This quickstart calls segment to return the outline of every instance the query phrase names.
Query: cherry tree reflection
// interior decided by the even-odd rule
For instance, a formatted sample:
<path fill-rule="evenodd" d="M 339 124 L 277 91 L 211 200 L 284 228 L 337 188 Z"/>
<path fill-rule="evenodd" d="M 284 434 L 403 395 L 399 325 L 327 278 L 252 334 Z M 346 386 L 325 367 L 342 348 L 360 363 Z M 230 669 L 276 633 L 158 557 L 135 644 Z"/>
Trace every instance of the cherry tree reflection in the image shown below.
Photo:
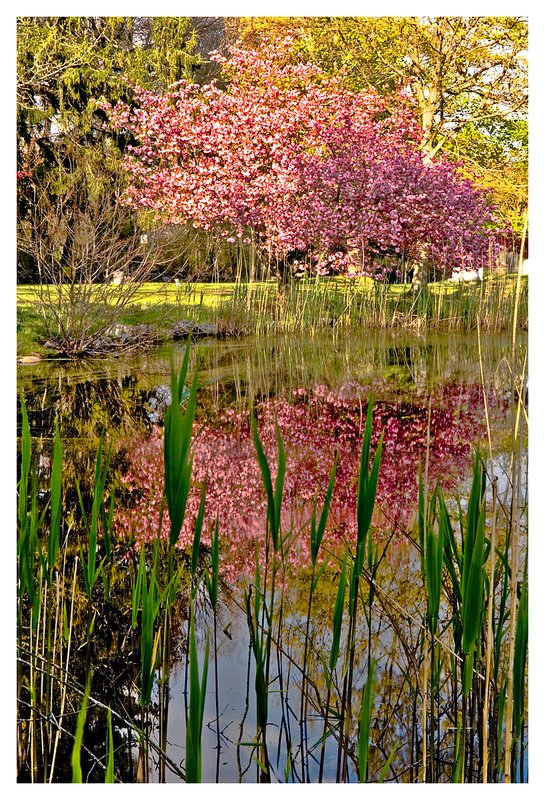
<path fill-rule="evenodd" d="M 291 561 L 308 564 L 308 529 L 314 499 L 323 500 L 336 450 L 340 454 L 325 543 L 327 549 L 356 536 L 355 508 L 358 471 L 369 389 L 350 382 L 335 390 L 323 386 L 293 391 L 288 397 L 265 398 L 254 405 L 260 434 L 274 477 L 277 451 L 276 422 L 281 430 L 287 457 L 282 523 L 284 533 L 292 532 Z M 486 434 L 481 386 L 449 384 L 437 388 L 431 397 L 424 395 L 397 402 L 376 400 L 374 404 L 372 449 L 384 431 L 384 442 L 374 522 L 376 532 L 396 532 L 400 537 L 412 524 L 416 507 L 418 464 L 424 467 L 428 451 L 428 482 L 432 486 L 438 479 L 445 490 L 454 489 L 470 472 L 473 452 Z M 233 579 L 242 571 L 253 571 L 256 547 L 262 540 L 265 532 L 266 500 L 250 431 L 248 412 L 226 407 L 212 419 L 195 422 L 193 444 L 193 486 L 178 546 L 189 549 L 202 486 L 207 477 L 208 485 L 203 541 L 205 545 L 217 516 L 220 525 L 224 578 Z M 129 451 L 130 468 L 123 479 L 131 501 L 117 512 L 116 524 L 119 535 L 133 535 L 137 543 L 155 538 L 159 529 L 163 473 L 163 430 L 157 426 L 147 440 L 133 443 Z M 163 534 L 168 534 L 168 515 L 164 509 Z M 504 405 L 499 401 L 494 408 L 501 412 Z"/>

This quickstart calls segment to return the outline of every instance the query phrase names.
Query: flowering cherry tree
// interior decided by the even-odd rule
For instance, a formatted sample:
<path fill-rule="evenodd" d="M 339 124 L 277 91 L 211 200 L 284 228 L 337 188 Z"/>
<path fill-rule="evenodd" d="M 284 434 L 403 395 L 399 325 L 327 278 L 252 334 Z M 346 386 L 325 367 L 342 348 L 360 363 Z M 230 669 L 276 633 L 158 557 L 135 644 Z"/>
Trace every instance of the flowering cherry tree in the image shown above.
<path fill-rule="evenodd" d="M 421 148 L 422 132 L 417 123 L 410 97 L 400 90 L 395 103 L 371 90 L 352 92 L 311 64 L 293 62 L 289 39 L 256 52 L 233 47 L 228 59 L 212 52 L 210 57 L 221 64 L 226 80 L 226 89 L 214 83 L 203 86 L 180 81 L 162 96 L 134 87 L 136 107 L 103 105 L 114 128 L 129 131 L 137 142 L 124 160 L 131 179 L 125 202 L 152 210 L 167 221 L 218 230 L 228 239 L 243 238 L 252 230 L 263 249 L 284 268 L 303 254 L 317 272 L 335 271 L 351 274 L 374 274 L 373 254 L 389 251 L 414 259 L 425 249 L 427 259 L 441 269 L 477 267 L 488 261 L 495 222 L 494 213 L 484 192 L 460 177 L 454 164 L 426 157 Z"/>

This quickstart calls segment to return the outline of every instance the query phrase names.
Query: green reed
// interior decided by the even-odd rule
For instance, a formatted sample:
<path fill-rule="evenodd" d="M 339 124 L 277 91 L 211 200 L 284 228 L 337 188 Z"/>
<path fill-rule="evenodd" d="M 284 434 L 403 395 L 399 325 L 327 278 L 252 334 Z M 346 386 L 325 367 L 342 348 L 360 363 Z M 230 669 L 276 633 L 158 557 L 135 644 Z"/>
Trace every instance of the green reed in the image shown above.
<path fill-rule="evenodd" d="M 322 667 L 327 689 L 327 694 L 325 702 L 324 722 L 320 748 L 320 757 L 318 783 L 322 782 L 324 770 L 326 741 L 329 734 L 329 720 L 334 671 L 336 667 L 340 653 L 340 645 L 344 614 L 347 583 L 347 565 L 348 551 L 347 551 L 341 568 L 334 609 L 332 631 L 332 638 L 327 665 L 324 656 L 322 656 Z"/>
<path fill-rule="evenodd" d="M 444 528 L 440 526 L 435 531 L 436 502 L 439 489 L 438 485 L 428 499 L 424 488 L 421 468 L 419 466 L 418 479 L 418 527 L 421 574 L 426 596 L 426 620 L 427 628 L 423 632 L 423 666 L 424 672 L 423 685 L 422 728 L 423 748 L 422 769 L 423 779 L 427 776 L 433 782 L 438 769 L 439 755 L 439 743 L 435 748 L 435 729 L 439 730 L 439 718 L 435 716 L 435 700 L 438 696 L 439 688 L 440 661 L 438 657 L 435 638 L 437 632 L 442 591 L 443 547 Z M 430 697 L 430 711 L 428 719 L 427 707 L 427 679 L 429 666 L 431 666 Z M 429 744 L 428 741 L 428 721 L 429 719 Z M 428 765 L 428 750 L 431 755 Z M 439 714 L 439 705 L 437 701 L 437 714 Z"/>
<path fill-rule="evenodd" d="M 525 278 L 517 291 L 515 276 L 498 273 L 485 277 L 483 281 L 436 282 L 414 293 L 409 285 L 391 285 L 367 279 L 308 277 L 294 277 L 284 286 L 273 282 L 237 282 L 232 292 L 214 311 L 218 321 L 229 322 L 240 330 L 261 334 L 276 332 L 291 333 L 301 331 L 316 333 L 322 328 L 344 329 L 353 325 L 363 325 L 375 329 L 400 328 L 432 331 L 467 332 L 476 330 L 478 323 L 484 332 L 510 331 L 514 309 L 518 307 L 517 328 L 526 328 L 528 321 L 528 292 Z"/>
<path fill-rule="evenodd" d="M 113 739 L 112 716 L 111 708 L 108 708 L 107 715 L 107 731 L 106 760 L 105 783 L 114 783 L 115 775 L 115 766 L 114 743 Z"/>
<path fill-rule="evenodd" d="M 97 566 L 97 547 L 100 522 L 105 523 L 106 542 L 110 543 L 108 525 L 112 525 L 113 505 L 110 506 L 111 513 L 106 514 L 104 509 L 106 481 L 108 476 L 111 453 L 111 445 L 103 462 L 102 455 L 102 439 L 98 447 L 93 488 L 93 498 L 90 521 L 88 521 L 84 502 L 78 481 L 76 484 L 83 522 L 87 535 L 87 558 L 82 547 L 81 553 L 82 571 L 90 610 L 93 591 L 95 585 L 103 569 L 102 563 Z"/>
<path fill-rule="evenodd" d="M 88 704 L 91 685 L 91 673 L 89 673 L 78 716 L 71 759 L 72 771 L 72 783 L 82 783 L 81 751 L 82 747 L 84 730 L 87 714 Z"/>
<path fill-rule="evenodd" d="M 256 419 L 252 412 L 251 417 L 251 431 L 267 500 L 265 543 L 265 562 L 263 584 L 259 562 L 259 553 L 256 551 L 256 560 L 254 584 L 245 593 L 245 602 L 251 647 L 255 662 L 256 719 L 257 725 L 256 742 L 259 753 L 256 759 L 259 771 L 259 782 L 269 783 L 271 779 L 269 758 L 267 744 L 268 700 L 270 676 L 271 649 L 273 634 L 273 615 L 275 604 L 275 593 L 277 572 L 280 565 L 278 560 L 283 558 L 283 546 L 281 516 L 284 482 L 286 469 L 286 459 L 282 437 L 278 424 L 276 428 L 278 453 L 276 478 L 273 486 L 271 469 L 260 438 Z"/>
<path fill-rule="evenodd" d="M 499 781 L 502 775 L 502 751 L 512 759 L 508 730 L 514 725 L 514 743 L 522 756 L 527 622 L 524 583 L 518 607 L 515 629 L 520 629 L 518 645 L 514 634 L 514 681 L 519 681 L 515 704 L 517 713 L 505 709 L 510 670 L 506 654 L 510 649 L 508 631 L 511 624 L 509 612 L 511 583 L 509 527 L 510 515 L 505 508 L 497 508 L 495 483 L 493 489 L 491 538 L 487 535 L 486 467 L 481 456 L 476 454 L 466 513 L 458 509 L 458 534 L 441 488 L 436 488 L 432 502 L 437 505 L 437 514 L 429 515 L 426 523 L 427 539 L 422 567 L 428 588 L 428 627 L 433 647 L 447 651 L 449 647 L 445 634 L 450 630 L 451 668 L 443 677 L 452 685 L 452 711 L 445 712 L 455 723 L 456 734 L 451 779 L 456 782 L 475 781 L 475 747 L 479 752 L 478 771 L 482 782 Z M 439 717 L 434 717 L 433 700 L 437 695 L 439 675 L 449 661 L 437 661 L 432 697 L 430 742 L 434 731 L 439 732 Z M 441 631 L 436 625 L 437 589 L 440 593 L 444 619 Z M 440 584 L 435 581 L 440 564 L 439 544 L 442 538 L 444 566 Z M 496 530 L 501 522 L 499 515 L 504 516 L 507 527 L 506 534 L 496 541 Z M 439 758 L 431 762 L 430 776 L 438 775 Z M 435 713 L 439 714 L 439 703 L 436 699 Z M 437 559 L 436 567 L 430 566 Z"/>
<path fill-rule="evenodd" d="M 174 553 L 185 518 L 187 502 L 191 486 L 192 463 L 190 450 L 195 410 L 198 372 L 196 368 L 190 390 L 186 388 L 191 342 L 187 343 L 181 368 L 177 374 L 172 364 L 170 378 L 171 400 L 164 419 L 164 495 L 169 513 L 170 525 L 168 543 L 168 555 L 167 580 L 170 588 L 167 594 L 167 602 L 163 612 L 161 679 L 159 683 L 159 733 L 161 752 L 166 753 L 167 741 L 171 653 L 172 649 L 171 619 L 177 586 L 181 576 L 174 571 Z M 195 528 L 191 566 L 192 585 L 190 605 L 192 606 L 197 585 L 196 572 L 206 493 L 206 485 L 203 490 L 198 517 Z M 161 756 L 159 766 L 159 782 L 165 782 L 165 759 Z M 188 630 L 188 647 L 191 632 Z M 190 660 L 188 650 L 186 664 Z"/>
<path fill-rule="evenodd" d="M 160 632 L 159 615 L 170 588 L 169 583 L 161 593 L 158 583 L 157 571 L 158 567 L 159 543 L 157 539 L 154 543 L 152 563 L 148 578 L 148 566 L 145 546 L 141 547 L 140 556 L 132 600 L 132 623 L 134 629 L 138 629 L 140 636 L 140 688 L 139 699 L 141 714 L 141 725 L 142 735 L 140 739 L 139 768 L 142 782 L 147 782 L 149 777 L 149 723 L 148 718 L 155 678 L 160 642 Z"/>
<path fill-rule="evenodd" d="M 219 577 L 220 573 L 219 564 L 219 522 L 217 518 L 211 541 L 210 556 L 210 564 L 208 570 L 205 575 L 205 580 L 213 616 L 213 647 L 215 656 L 214 661 L 215 696 L 216 726 L 216 769 L 215 778 L 217 784 L 219 781 L 221 750 L 220 727 L 219 690 L 218 659 L 218 647 L 217 624 L 219 593 Z"/>
<path fill-rule="evenodd" d="M 209 640 L 207 634 L 206 641 L 206 648 L 201 678 L 199 672 L 196 643 L 195 616 L 195 601 L 202 576 L 199 572 L 201 538 L 205 509 L 207 486 L 205 481 L 202 490 L 198 513 L 195 522 L 190 564 L 191 574 L 188 627 L 188 648 L 186 660 L 186 687 L 185 692 L 187 698 L 187 680 L 189 680 L 189 702 L 186 708 L 186 781 L 192 783 L 201 782 L 202 768 L 202 756 L 201 739 L 209 660 Z"/>
<path fill-rule="evenodd" d="M 18 486 L 18 529 L 17 552 L 18 578 L 18 648 L 21 653 L 23 649 L 23 632 L 25 599 L 30 604 L 30 641 L 29 664 L 28 687 L 32 699 L 29 730 L 33 779 L 38 780 L 38 737 L 47 744 L 43 749 L 43 781 L 47 779 L 49 760 L 51 756 L 53 731 L 50 722 L 53 673 L 55 668 L 52 652 L 55 648 L 53 616 L 50 609 L 54 599 L 53 587 L 60 541 L 62 449 L 57 420 L 55 428 L 48 500 L 39 511 L 39 495 L 36 473 L 32 470 L 30 429 L 25 402 L 21 397 L 22 432 L 21 437 L 21 468 Z M 23 679 L 20 662 L 17 671 L 18 697 L 22 694 Z M 45 527 L 49 516 L 49 533 L 47 541 L 43 542 L 40 537 L 41 530 Z M 44 707 L 42 721 L 37 718 L 38 698 L 43 698 Z"/>
<path fill-rule="evenodd" d="M 195 407 L 195 402 L 198 373 L 196 369 L 192 386 L 188 396 L 186 410 L 182 412 L 180 404 L 184 398 L 185 382 L 188 368 L 190 347 L 188 344 L 178 378 L 173 368 L 171 370 L 171 402 L 165 415 L 164 426 L 164 486 L 170 521 L 169 544 L 172 548 L 178 540 L 185 516 L 185 511 L 190 488 L 192 464 L 189 455 Z"/>
<path fill-rule="evenodd" d="M 357 523 L 357 534 L 355 551 L 349 574 L 349 625 L 347 637 L 347 649 L 342 701 L 341 705 L 337 765 L 337 781 L 346 780 L 348 763 L 349 730 L 352 712 L 352 697 L 354 674 L 354 659 L 356 647 L 359 589 L 367 548 L 367 540 L 374 511 L 383 440 L 383 433 L 380 437 L 371 466 L 370 451 L 372 431 L 373 400 L 371 395 L 368 404 L 362 446 L 358 478 L 356 511 Z"/>
<path fill-rule="evenodd" d="M 201 744 L 204 709 L 206 695 L 209 655 L 209 643 L 207 637 L 202 673 L 199 677 L 199 670 L 196 641 L 194 617 L 192 613 L 190 621 L 190 638 L 189 661 L 190 679 L 189 710 L 186 728 L 186 783 L 200 783 L 202 775 L 202 748 Z"/>
<path fill-rule="evenodd" d="M 359 718 L 358 741 L 358 777 L 360 783 L 366 783 L 368 775 L 368 763 L 370 731 L 373 715 L 373 708 L 375 689 L 374 685 L 375 675 L 375 666 L 372 660 L 369 665 L 367 681 L 363 689 L 363 694 Z"/>
<path fill-rule="evenodd" d="M 308 650 L 310 642 L 310 624 L 314 591 L 321 574 L 325 568 L 326 564 L 317 570 L 317 561 L 320 548 L 325 532 L 333 493 L 338 462 L 338 454 L 336 452 L 318 523 L 316 525 L 317 515 L 317 497 L 314 501 L 310 524 L 310 546 L 311 570 L 305 631 L 301 684 L 300 717 L 300 742 L 301 780 L 305 783 L 305 751 L 307 738 L 306 725 L 307 704 L 306 689 L 307 667 Z"/>
<path fill-rule="evenodd" d="M 517 758 L 520 764 L 521 782 L 524 778 L 524 766 L 523 729 L 525 717 L 525 702 L 526 692 L 525 688 L 526 678 L 526 665 L 528 645 L 528 587 L 527 564 L 526 566 L 517 609 L 516 630 L 514 648 L 513 693 L 513 737 L 514 741 L 512 757 L 513 761 L 512 770 L 514 774 Z"/>

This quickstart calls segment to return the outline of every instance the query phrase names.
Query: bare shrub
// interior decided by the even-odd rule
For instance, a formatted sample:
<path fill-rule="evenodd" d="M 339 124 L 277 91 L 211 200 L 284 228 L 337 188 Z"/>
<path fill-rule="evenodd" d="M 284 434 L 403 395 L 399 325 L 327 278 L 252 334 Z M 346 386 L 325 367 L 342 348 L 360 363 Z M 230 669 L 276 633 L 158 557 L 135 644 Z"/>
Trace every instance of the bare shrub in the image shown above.
<path fill-rule="evenodd" d="M 18 226 L 18 249 L 20 254 L 33 262 L 34 271 L 39 277 L 39 300 L 37 310 L 42 315 L 51 345 L 68 356 L 96 352 L 103 348 L 106 334 L 112 330 L 142 283 L 159 279 L 168 272 L 172 260 L 183 258 L 183 248 L 188 248 L 193 244 L 190 236 L 172 246 L 172 238 L 164 233 L 165 226 L 149 225 L 146 219 L 120 203 L 122 185 L 111 174 L 82 169 L 80 164 L 79 169 L 60 171 L 56 185 L 41 186 L 36 191 L 31 215 Z"/>

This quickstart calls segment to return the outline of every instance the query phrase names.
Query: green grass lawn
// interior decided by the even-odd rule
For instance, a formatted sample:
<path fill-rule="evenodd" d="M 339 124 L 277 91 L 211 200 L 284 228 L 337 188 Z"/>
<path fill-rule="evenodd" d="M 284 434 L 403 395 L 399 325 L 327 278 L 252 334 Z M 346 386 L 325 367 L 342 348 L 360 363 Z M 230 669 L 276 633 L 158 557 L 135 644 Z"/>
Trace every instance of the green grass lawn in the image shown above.
<path fill-rule="evenodd" d="M 238 284 L 232 283 L 186 283 L 178 285 L 171 283 L 145 283 L 139 286 L 129 302 L 130 305 L 143 307 L 159 305 L 204 305 L 212 308 L 233 297 Z M 23 285 L 17 287 L 17 306 L 33 305 L 40 301 L 40 287 L 35 285 Z M 276 281 L 254 283 L 251 288 L 255 291 L 262 291 L 266 289 L 272 292 L 276 291 Z M 111 295 L 115 297 L 115 289 Z M 68 285 L 65 292 L 68 294 Z M 97 286 L 97 295 L 100 290 Z"/>
<path fill-rule="evenodd" d="M 278 286 L 274 279 L 267 282 L 241 283 L 230 282 L 220 283 L 181 283 L 177 285 L 173 283 L 145 283 L 138 287 L 130 303 L 144 308 L 149 305 L 204 305 L 210 307 L 216 307 L 225 301 L 233 298 L 242 287 L 256 293 L 267 291 L 272 297 L 276 295 Z M 314 290 L 317 285 L 339 291 L 346 290 L 368 292 L 378 285 L 373 279 L 365 277 L 354 279 L 338 276 L 309 280 L 297 281 L 299 287 L 309 291 Z M 17 290 L 17 303 L 19 307 L 39 301 L 40 287 L 35 285 L 18 285 Z M 432 294 L 452 294 L 459 290 L 460 284 L 449 280 L 430 282 L 427 287 Z M 513 290 L 516 282 L 516 275 L 485 276 L 483 286 L 501 282 L 512 286 Z M 403 294 L 409 289 L 410 284 L 393 284 L 386 287 L 380 286 L 380 290 L 385 290 L 392 296 Z M 475 283 L 464 285 L 479 289 L 481 284 Z"/>

